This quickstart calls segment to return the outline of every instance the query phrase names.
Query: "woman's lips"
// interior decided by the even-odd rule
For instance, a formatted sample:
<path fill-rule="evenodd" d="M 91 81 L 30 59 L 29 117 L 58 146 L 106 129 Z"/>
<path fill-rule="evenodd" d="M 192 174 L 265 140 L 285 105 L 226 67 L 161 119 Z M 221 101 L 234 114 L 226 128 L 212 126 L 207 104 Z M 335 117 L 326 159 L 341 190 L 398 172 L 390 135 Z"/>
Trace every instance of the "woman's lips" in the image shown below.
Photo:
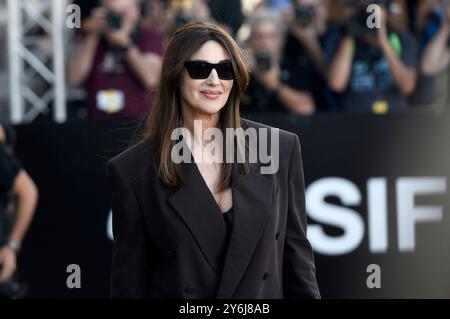
<path fill-rule="evenodd" d="M 201 91 L 200 93 L 204 96 L 209 99 L 217 99 L 220 95 L 221 93 L 220 92 L 210 91 Z"/>

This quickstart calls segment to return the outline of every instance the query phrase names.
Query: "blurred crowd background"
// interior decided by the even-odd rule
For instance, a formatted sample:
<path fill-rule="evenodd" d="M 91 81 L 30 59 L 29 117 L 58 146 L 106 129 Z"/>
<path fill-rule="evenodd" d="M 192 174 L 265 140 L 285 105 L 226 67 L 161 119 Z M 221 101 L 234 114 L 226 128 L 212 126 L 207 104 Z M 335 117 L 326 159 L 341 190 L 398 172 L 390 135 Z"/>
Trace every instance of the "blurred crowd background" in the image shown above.
<path fill-rule="evenodd" d="M 450 12 L 447 1 L 431 0 L 410 1 L 402 0 L 273 0 L 259 1 L 181 0 L 173 1 L 151 0 L 139 2 L 131 0 L 105 0 L 88 6 L 80 4 L 84 17 L 81 29 L 72 43 L 74 47 L 68 70 L 68 78 L 70 85 L 84 88 L 86 94 L 78 114 L 90 117 L 122 115 L 141 118 L 149 111 L 165 45 L 176 28 L 190 21 L 200 20 L 221 24 L 232 34 L 245 52 L 252 76 L 251 82 L 243 99 L 241 110 L 243 114 L 263 111 L 290 112 L 303 116 L 309 116 L 318 112 L 348 111 L 382 114 L 421 108 L 441 110 L 447 107 L 448 97 L 450 52 L 449 48 Z M 370 19 L 367 6 L 371 4 L 378 4 L 383 9 L 381 28 L 369 28 L 367 24 Z M 123 49 L 129 38 L 140 50 L 141 56 L 129 57 L 128 63 L 121 69 L 121 61 L 125 60 Z M 101 104 L 102 90 L 107 90 L 110 105 Z M 114 36 L 117 30 L 129 35 L 122 38 Z M 121 12 L 117 17 L 109 12 Z"/>
<path fill-rule="evenodd" d="M 241 112 L 243 116 L 273 113 L 288 115 L 297 118 L 309 118 L 321 113 L 405 114 L 418 111 L 436 114 L 448 113 L 450 80 L 450 3 L 443 0 L 225 0 L 93 0 L 61 1 L 62 5 L 53 0 L 0 0 L 0 134 L 0 295 L 20 297 L 26 295 L 26 289 L 15 283 L 16 257 L 37 205 L 38 188 L 14 154 L 14 125 L 57 122 L 98 123 L 108 119 L 124 119 L 136 124 L 151 111 L 153 98 L 157 89 L 163 56 L 170 37 L 177 28 L 191 21 L 205 21 L 221 25 L 235 38 L 243 51 L 251 73 L 251 81 L 241 101 Z M 65 11 L 71 3 L 80 6 L 80 27 L 66 26 L 66 19 L 76 24 L 77 16 L 71 18 L 72 10 L 62 13 L 64 27 L 58 31 L 53 25 L 56 10 Z M 376 3 L 381 9 L 375 21 L 368 7 Z M 17 10 L 10 9 L 16 5 L 28 12 L 15 23 Z M 19 55 L 25 61 L 21 68 L 17 68 Z M 19 31 L 23 32 L 22 43 L 18 45 Z M 32 157 L 20 159 L 33 165 Z M 371 23 L 378 23 L 378 28 L 370 28 Z M 41 184 L 50 175 L 41 176 Z M 45 154 L 51 159 L 60 155 Z M 50 193 L 49 189 L 41 189 L 45 193 Z"/>

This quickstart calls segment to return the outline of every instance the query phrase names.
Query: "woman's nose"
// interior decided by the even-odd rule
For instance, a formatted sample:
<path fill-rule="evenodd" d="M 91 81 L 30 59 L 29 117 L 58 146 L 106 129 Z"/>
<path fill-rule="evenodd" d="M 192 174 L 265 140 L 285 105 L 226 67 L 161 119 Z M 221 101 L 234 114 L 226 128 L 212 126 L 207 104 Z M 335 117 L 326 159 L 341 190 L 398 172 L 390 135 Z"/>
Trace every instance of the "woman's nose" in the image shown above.
<path fill-rule="evenodd" d="M 216 70 L 216 69 L 213 68 L 208 78 L 207 79 L 207 83 L 213 85 L 218 85 L 220 84 L 218 74 Z"/>

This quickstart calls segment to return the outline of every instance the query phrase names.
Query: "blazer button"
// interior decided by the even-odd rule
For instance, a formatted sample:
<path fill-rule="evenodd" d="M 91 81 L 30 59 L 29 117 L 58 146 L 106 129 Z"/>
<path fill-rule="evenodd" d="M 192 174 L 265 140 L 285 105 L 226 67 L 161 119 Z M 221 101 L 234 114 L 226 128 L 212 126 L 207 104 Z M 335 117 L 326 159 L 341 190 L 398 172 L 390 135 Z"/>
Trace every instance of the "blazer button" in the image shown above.
<path fill-rule="evenodd" d="M 188 293 L 192 293 L 195 289 L 196 288 L 190 285 L 189 285 L 185 287 L 185 293 L 190 294 Z"/>
<path fill-rule="evenodd" d="M 281 233 L 282 232 L 277 232 L 275 237 L 276 239 L 277 241 L 279 237 Z"/>
<path fill-rule="evenodd" d="M 269 272 L 265 273 L 263 276 L 263 280 L 267 280 L 271 275 L 271 273 Z"/>

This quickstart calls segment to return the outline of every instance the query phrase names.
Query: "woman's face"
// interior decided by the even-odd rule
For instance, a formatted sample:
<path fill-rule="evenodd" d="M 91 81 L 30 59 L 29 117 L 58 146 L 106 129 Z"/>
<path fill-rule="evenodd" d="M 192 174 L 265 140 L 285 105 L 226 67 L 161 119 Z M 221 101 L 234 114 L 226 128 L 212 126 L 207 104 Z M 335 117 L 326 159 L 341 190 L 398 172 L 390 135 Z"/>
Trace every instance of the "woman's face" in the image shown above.
<path fill-rule="evenodd" d="M 213 69 L 206 79 L 191 79 L 185 67 L 182 73 L 180 82 L 181 104 L 184 112 L 194 113 L 194 117 L 205 116 L 211 116 L 219 112 L 226 104 L 232 88 L 234 80 L 224 80 L 219 78 L 216 69 Z M 230 57 L 224 47 L 216 41 L 210 40 L 203 44 L 203 46 L 190 57 L 190 61 L 200 60 L 215 64 L 221 62 L 230 61 Z"/>

